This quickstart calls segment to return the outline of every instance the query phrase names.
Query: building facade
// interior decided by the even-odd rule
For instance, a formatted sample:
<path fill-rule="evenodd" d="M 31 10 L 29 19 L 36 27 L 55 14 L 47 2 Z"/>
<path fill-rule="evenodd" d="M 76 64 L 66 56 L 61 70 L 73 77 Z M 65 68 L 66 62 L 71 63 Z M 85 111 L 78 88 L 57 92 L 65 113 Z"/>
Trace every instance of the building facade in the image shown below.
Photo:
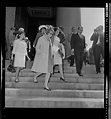
<path fill-rule="evenodd" d="M 81 25 L 81 15 L 80 8 L 76 8 L 60 7 L 56 8 L 46 7 L 6 7 L 6 25 L 5 27 L 6 31 L 5 35 L 6 41 L 8 46 L 9 44 L 8 40 L 9 42 L 8 36 L 10 29 L 10 28 L 15 26 L 16 28 L 17 29 L 21 27 L 23 27 L 25 30 L 27 36 L 32 43 L 35 39 L 36 35 L 37 34 L 39 25 L 44 24 L 50 24 L 54 26 L 62 26 L 64 29 L 64 33 L 66 34 L 70 32 L 71 32 L 71 27 L 74 26 L 77 28 L 77 27 Z M 6 56 L 7 60 L 9 58 L 9 54 L 7 51 Z"/>

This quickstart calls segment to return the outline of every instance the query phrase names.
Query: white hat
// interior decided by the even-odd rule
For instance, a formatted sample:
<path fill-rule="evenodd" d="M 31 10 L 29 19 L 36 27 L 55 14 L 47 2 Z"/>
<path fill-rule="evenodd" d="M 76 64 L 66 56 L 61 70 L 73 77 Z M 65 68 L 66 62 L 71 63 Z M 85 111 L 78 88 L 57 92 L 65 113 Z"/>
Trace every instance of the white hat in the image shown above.
<path fill-rule="evenodd" d="M 38 29 L 41 30 L 42 28 L 46 28 L 47 30 L 47 26 L 45 25 L 41 25 L 41 27 L 40 25 Z"/>
<path fill-rule="evenodd" d="M 25 37 L 25 39 L 28 39 L 28 37 Z"/>
<path fill-rule="evenodd" d="M 20 32 L 24 32 L 24 28 L 19 28 L 18 32 L 19 31 Z"/>

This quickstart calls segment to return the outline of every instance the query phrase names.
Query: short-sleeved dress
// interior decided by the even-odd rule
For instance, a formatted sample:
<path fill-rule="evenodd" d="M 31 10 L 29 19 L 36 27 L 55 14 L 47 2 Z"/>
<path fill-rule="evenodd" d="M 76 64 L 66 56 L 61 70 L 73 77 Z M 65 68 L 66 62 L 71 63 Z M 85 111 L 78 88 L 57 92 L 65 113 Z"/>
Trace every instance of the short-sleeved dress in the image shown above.
<path fill-rule="evenodd" d="M 12 53 L 15 54 L 14 65 L 16 67 L 25 67 L 25 63 L 26 59 L 25 60 L 27 53 L 27 45 L 25 41 L 23 40 L 18 39 L 14 41 L 14 45 Z"/>
<path fill-rule="evenodd" d="M 54 56 L 54 65 L 58 64 L 62 64 L 62 59 L 60 55 L 58 53 L 59 45 L 63 46 L 62 47 L 62 51 L 64 55 L 63 60 L 65 57 L 65 52 L 64 47 L 60 42 L 60 38 L 56 36 L 54 36 L 54 40 L 52 49 Z"/>

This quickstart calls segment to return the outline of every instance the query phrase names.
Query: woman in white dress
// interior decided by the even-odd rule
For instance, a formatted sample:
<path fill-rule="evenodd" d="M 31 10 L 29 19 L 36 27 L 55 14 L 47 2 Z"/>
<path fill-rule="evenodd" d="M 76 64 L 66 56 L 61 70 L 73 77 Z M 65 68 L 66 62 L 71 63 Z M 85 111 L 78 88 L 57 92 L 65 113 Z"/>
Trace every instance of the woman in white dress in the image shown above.
<path fill-rule="evenodd" d="M 26 59 L 25 59 L 27 55 L 28 60 L 29 59 L 30 61 L 30 59 L 27 54 L 27 45 L 25 41 L 25 33 L 23 28 L 19 28 L 17 38 L 18 39 L 14 40 L 13 48 L 12 53 L 12 60 L 13 58 L 13 54 L 15 54 L 14 65 L 14 67 L 17 67 L 15 79 L 15 82 L 18 82 L 19 80 L 19 73 L 21 68 L 25 67 L 25 63 Z"/>
<path fill-rule="evenodd" d="M 65 82 L 66 82 L 66 81 L 63 74 L 62 60 L 63 59 L 65 58 L 65 52 L 64 47 L 60 42 L 60 38 L 58 36 L 59 32 L 59 29 L 60 28 L 56 27 L 54 29 L 54 38 L 52 50 L 54 55 L 54 65 L 59 65 L 59 69 L 61 77 L 60 76 L 60 80 L 61 80 Z M 59 52 L 61 52 L 62 56 L 61 56 Z"/>
<path fill-rule="evenodd" d="M 36 78 L 40 75 L 44 73 L 46 74 L 45 78 L 44 89 L 49 91 L 52 90 L 48 87 L 48 83 L 49 81 L 50 75 L 53 71 L 53 68 L 52 55 L 51 49 L 52 45 L 50 37 L 51 37 L 53 33 L 52 29 L 46 27 L 46 33 L 44 33 L 44 35 L 39 38 L 36 46 L 36 52 L 33 64 L 31 70 L 32 71 L 36 72 L 35 76 L 34 77 L 34 82 L 37 83 L 38 83 L 37 79 Z"/>

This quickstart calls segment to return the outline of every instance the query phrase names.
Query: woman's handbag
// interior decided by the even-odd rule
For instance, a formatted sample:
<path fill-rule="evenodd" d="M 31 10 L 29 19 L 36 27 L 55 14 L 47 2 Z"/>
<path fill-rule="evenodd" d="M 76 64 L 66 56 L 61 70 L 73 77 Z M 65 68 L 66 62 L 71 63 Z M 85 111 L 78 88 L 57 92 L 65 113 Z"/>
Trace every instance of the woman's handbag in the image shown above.
<path fill-rule="evenodd" d="M 10 62 L 9 66 L 7 68 L 8 71 L 13 73 L 17 71 L 16 70 L 14 66 L 13 65 L 13 59 L 11 59 Z"/>

